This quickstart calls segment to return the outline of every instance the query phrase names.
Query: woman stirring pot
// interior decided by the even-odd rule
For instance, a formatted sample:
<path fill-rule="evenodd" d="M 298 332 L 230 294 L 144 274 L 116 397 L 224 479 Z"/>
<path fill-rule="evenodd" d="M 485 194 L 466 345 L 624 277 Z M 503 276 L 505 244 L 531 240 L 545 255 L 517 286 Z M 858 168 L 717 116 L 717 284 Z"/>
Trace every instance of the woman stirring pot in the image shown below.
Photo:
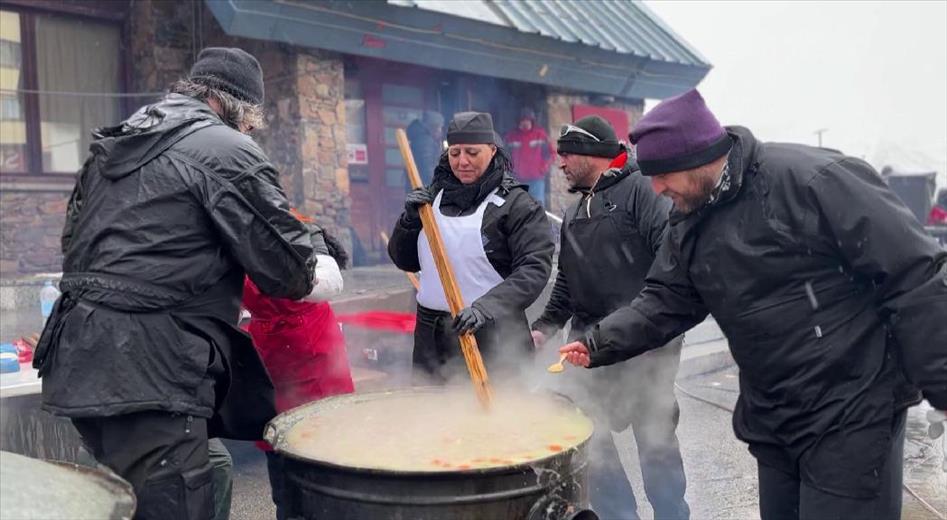
<path fill-rule="evenodd" d="M 511 163 L 505 151 L 498 147 L 491 115 L 486 113 L 464 112 L 455 115 L 447 130 L 448 149 L 441 157 L 430 186 L 411 191 L 406 198 L 405 209 L 394 229 L 388 247 L 389 254 L 396 266 L 405 271 L 420 271 L 413 363 L 416 375 L 429 376 L 429 382 L 442 383 L 465 370 L 457 334 L 474 332 L 489 373 L 501 378 L 505 368 L 516 368 L 533 348 L 525 311 L 540 295 L 549 278 L 554 247 L 550 225 L 540 204 L 528 194 L 526 187 L 514 180 Z M 466 308 L 452 318 L 419 215 L 418 207 L 429 202 L 432 208 Z"/>

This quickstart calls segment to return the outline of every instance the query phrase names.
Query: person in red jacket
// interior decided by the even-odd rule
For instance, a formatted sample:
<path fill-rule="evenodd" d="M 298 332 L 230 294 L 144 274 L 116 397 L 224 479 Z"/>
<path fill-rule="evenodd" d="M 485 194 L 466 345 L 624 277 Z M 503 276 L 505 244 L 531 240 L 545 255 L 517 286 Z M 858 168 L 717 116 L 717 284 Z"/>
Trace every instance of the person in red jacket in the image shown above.
<path fill-rule="evenodd" d="M 547 133 L 541 126 L 537 125 L 534 111 L 529 108 L 524 108 L 521 113 L 517 128 L 509 132 L 505 137 L 506 144 L 511 153 L 512 160 L 517 179 L 527 185 L 529 193 L 544 206 L 546 205 L 545 189 L 548 170 L 554 157 Z"/>
<path fill-rule="evenodd" d="M 324 397 L 354 392 L 354 386 L 346 353 L 344 338 L 328 299 L 342 291 L 341 267 L 345 267 L 347 255 L 339 243 L 307 218 L 294 212 L 299 219 L 309 224 L 313 230 L 313 245 L 317 253 L 317 264 L 315 268 L 315 287 L 309 295 L 298 301 L 270 297 L 263 294 L 248 277 L 244 284 L 243 307 L 251 314 L 251 320 L 247 328 L 275 387 L 276 408 L 278 413 Z M 266 452 L 269 477 L 278 520 L 285 519 L 285 509 L 282 459 L 265 441 L 258 441 L 258 446 Z"/>

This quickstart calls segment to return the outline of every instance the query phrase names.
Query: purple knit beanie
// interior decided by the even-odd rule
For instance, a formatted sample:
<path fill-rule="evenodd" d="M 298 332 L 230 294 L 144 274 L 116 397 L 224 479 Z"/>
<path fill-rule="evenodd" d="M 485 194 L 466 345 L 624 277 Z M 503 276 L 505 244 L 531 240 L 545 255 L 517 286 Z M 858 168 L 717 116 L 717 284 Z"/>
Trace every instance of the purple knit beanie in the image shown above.
<path fill-rule="evenodd" d="M 636 145 L 637 161 L 643 175 L 656 175 L 693 169 L 714 161 L 727 153 L 731 147 L 730 137 L 707 106 L 697 90 L 691 90 L 683 94 L 662 101 L 639 120 L 629 136 L 630 141 Z"/>

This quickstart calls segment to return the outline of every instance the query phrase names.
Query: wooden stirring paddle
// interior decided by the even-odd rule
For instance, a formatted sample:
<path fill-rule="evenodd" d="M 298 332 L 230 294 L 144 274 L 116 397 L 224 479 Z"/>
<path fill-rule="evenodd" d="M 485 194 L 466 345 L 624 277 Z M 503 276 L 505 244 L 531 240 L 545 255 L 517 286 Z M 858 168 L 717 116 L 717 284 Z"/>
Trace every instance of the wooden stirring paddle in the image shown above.
<path fill-rule="evenodd" d="M 428 240 L 437 271 L 450 309 L 451 315 L 455 317 L 464 307 L 464 302 L 451 265 L 446 253 L 440 233 L 430 204 L 423 204 L 419 209 L 423 229 Z M 458 336 L 462 352 L 479 400 L 484 408 L 489 408 L 492 398 L 492 392 L 486 370 L 474 334 L 466 333 Z M 398 128 L 396 132 L 396 137 L 411 185 L 414 189 L 423 187 L 413 156 L 405 130 Z"/>

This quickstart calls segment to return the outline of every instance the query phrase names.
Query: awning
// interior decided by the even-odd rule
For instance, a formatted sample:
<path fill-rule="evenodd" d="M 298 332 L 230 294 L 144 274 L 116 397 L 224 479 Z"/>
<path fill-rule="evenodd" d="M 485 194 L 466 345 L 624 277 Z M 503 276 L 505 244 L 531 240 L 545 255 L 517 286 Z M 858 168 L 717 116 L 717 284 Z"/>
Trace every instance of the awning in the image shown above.
<path fill-rule="evenodd" d="M 524 2 L 513 0 L 392 0 L 330 1 L 258 0 L 204 0 L 227 35 L 273 41 L 442 69 L 545 85 L 625 98 L 666 98 L 696 86 L 712 66 L 639 2 L 571 0 Z"/>

